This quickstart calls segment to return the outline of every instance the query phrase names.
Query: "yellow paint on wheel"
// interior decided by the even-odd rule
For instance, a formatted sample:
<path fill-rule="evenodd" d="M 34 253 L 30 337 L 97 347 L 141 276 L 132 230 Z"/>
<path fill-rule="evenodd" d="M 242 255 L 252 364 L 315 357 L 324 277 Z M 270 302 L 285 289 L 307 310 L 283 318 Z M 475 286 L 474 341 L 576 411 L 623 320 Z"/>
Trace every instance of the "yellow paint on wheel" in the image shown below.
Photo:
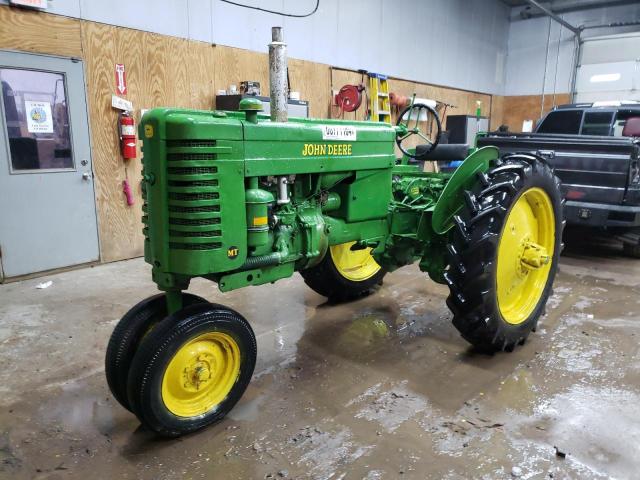
<path fill-rule="evenodd" d="M 496 285 L 499 310 L 505 321 L 511 324 L 520 324 L 529 318 L 542 296 L 548 280 L 555 243 L 555 218 L 550 196 L 543 190 L 536 187 L 527 190 L 517 199 L 507 216 L 498 244 Z"/>
<path fill-rule="evenodd" d="M 335 245 L 330 247 L 330 254 L 335 267 L 342 276 L 349 280 L 356 282 L 364 281 L 372 277 L 381 270 L 381 266 L 377 263 L 371 254 L 371 248 L 351 250 L 351 246 L 356 242 L 348 242 L 343 244 Z"/>
<path fill-rule="evenodd" d="M 208 332 L 195 337 L 180 347 L 169 363 L 163 376 L 161 393 L 163 402 L 168 410 L 175 415 L 181 417 L 192 417 L 204 414 L 216 408 L 229 394 L 236 382 L 240 371 L 241 357 L 239 346 L 233 338 L 226 333 L 218 332 Z"/>

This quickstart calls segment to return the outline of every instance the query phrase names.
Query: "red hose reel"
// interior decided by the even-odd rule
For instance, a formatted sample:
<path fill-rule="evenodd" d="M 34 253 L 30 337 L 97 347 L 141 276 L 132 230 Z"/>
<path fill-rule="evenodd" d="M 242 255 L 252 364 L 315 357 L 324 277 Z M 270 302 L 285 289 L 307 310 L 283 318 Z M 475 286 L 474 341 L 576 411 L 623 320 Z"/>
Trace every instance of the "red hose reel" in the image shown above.
<path fill-rule="evenodd" d="M 335 104 L 344 112 L 354 112 L 360 107 L 362 100 L 362 92 L 365 88 L 363 84 L 357 85 L 348 84 L 343 86 L 335 96 Z"/>

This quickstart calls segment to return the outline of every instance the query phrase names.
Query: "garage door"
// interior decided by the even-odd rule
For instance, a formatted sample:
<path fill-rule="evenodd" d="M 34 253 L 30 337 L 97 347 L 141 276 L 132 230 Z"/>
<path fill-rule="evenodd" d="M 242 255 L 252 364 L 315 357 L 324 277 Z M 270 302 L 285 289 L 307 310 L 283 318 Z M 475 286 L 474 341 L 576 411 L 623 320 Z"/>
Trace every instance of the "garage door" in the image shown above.
<path fill-rule="evenodd" d="M 582 102 L 632 100 L 640 100 L 640 33 L 590 38 L 583 41 L 581 59 L 576 78 L 576 91 L 575 102 Z"/>

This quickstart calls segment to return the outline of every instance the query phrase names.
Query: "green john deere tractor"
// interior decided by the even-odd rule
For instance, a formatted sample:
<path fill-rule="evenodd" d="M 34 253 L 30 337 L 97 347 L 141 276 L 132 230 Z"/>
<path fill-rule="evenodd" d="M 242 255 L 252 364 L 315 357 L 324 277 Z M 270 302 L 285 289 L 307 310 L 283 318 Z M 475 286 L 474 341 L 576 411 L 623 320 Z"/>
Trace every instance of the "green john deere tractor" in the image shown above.
<path fill-rule="evenodd" d="M 247 320 L 236 311 L 185 292 L 193 276 L 214 280 L 223 292 L 277 281 L 299 272 L 308 286 L 321 295 L 341 300 L 359 297 L 381 282 L 386 273 L 415 262 L 433 281 L 449 285 L 448 305 L 453 314 L 453 324 L 474 347 L 487 352 L 510 351 L 525 340 L 543 313 L 557 268 L 563 224 L 562 205 L 558 179 L 542 159 L 525 153 L 500 157 L 495 147 L 472 150 L 454 174 L 425 172 L 415 162 L 436 149 L 440 127 L 437 115 L 428 105 L 412 105 L 399 115 L 398 124 L 294 118 L 276 122 L 259 113 L 261 102 L 245 98 L 236 112 L 154 109 L 145 114 L 139 128 L 144 150 L 143 172 L 145 259 L 152 267 L 153 279 L 163 293 L 144 300 L 128 311 L 113 332 L 106 355 L 106 378 L 116 399 L 139 418 L 144 425 L 165 436 L 178 436 L 220 420 L 239 400 L 251 379 L 256 359 L 256 338 Z M 436 132 L 427 134 L 420 129 L 425 113 L 432 119 Z M 410 136 L 422 137 L 424 144 L 414 150 L 404 147 Z M 405 155 L 396 161 L 395 144 Z"/>

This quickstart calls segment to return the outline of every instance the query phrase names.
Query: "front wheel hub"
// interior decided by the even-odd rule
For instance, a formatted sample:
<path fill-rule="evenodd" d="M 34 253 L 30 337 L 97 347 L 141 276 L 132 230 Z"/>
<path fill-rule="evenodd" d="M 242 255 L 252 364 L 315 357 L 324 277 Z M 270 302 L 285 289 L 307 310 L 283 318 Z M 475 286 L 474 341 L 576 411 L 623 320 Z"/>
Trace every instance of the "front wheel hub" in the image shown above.
<path fill-rule="evenodd" d="M 162 380 L 162 400 L 169 411 L 178 417 L 192 417 L 206 413 L 217 407 L 227 396 L 233 387 L 238 377 L 240 369 L 240 352 L 238 344 L 230 335 L 220 332 L 209 332 L 198 336 L 187 342 L 179 348 L 167 366 Z"/>

